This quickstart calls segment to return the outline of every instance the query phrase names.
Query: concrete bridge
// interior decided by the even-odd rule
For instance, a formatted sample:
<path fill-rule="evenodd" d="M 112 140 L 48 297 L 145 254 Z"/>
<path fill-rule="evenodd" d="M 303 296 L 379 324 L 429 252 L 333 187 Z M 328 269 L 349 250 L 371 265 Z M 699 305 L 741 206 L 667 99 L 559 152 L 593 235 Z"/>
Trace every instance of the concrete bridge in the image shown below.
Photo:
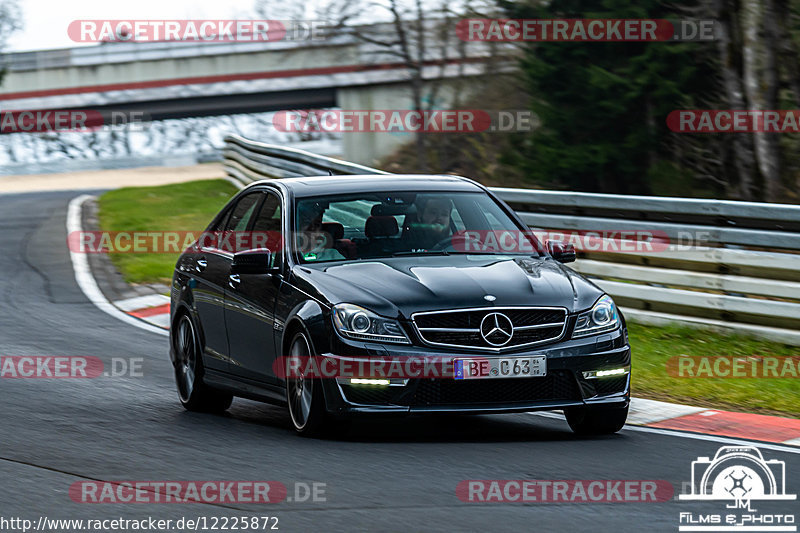
<path fill-rule="evenodd" d="M 6 54 L 2 58 L 8 71 L 0 89 L 0 107 L 4 110 L 82 109 L 144 112 L 153 121 L 180 118 L 225 115 L 292 109 L 335 107 L 346 109 L 410 109 L 409 68 L 395 56 L 348 33 L 328 35 L 324 40 L 300 41 L 204 43 L 200 42 L 118 42 L 66 49 Z M 430 46 L 424 62 L 423 75 L 428 82 L 483 75 L 491 54 L 484 43 L 468 43 L 457 53 L 455 31 L 448 48 Z M 344 133 L 343 138 L 343 156 L 351 160 L 370 163 L 409 139 L 409 135 L 386 133 Z M 447 106 L 451 91 L 442 91 L 440 106 Z"/>

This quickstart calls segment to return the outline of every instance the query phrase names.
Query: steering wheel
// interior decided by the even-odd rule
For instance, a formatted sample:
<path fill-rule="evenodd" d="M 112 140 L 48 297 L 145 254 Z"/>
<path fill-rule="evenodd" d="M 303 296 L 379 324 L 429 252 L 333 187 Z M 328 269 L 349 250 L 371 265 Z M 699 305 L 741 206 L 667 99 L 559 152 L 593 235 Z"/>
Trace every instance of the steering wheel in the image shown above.
<path fill-rule="evenodd" d="M 463 233 L 456 233 L 441 240 L 431 247 L 430 250 L 441 250 L 466 251 L 466 235 Z"/>

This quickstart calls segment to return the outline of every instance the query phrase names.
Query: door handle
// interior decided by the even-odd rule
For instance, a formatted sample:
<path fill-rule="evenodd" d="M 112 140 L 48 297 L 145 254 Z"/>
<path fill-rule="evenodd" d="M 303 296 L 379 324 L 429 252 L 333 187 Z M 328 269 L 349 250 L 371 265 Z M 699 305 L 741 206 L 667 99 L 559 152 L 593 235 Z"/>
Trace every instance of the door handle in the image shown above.
<path fill-rule="evenodd" d="M 203 256 L 196 261 L 196 265 L 195 267 L 198 272 L 203 272 L 206 268 L 208 263 L 207 262 L 206 258 Z"/>
<path fill-rule="evenodd" d="M 229 281 L 228 283 L 231 288 L 234 289 L 238 288 L 239 285 L 241 280 L 239 274 L 231 274 L 229 277 Z"/>

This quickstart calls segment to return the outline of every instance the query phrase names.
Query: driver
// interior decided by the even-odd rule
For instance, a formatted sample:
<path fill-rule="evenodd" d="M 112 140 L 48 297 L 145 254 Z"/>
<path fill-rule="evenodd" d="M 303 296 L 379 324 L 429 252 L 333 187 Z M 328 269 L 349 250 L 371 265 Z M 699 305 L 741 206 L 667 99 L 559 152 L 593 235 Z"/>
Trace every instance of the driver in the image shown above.
<path fill-rule="evenodd" d="M 332 236 L 322 230 L 323 213 L 328 206 L 317 202 L 302 201 L 298 205 L 298 225 L 297 246 L 305 261 L 327 261 L 345 259 L 343 255 L 332 247 Z"/>
<path fill-rule="evenodd" d="M 411 225 L 408 236 L 410 243 L 416 248 L 429 250 L 452 235 L 451 224 L 452 201 L 448 197 L 435 196 L 427 198 L 420 211 L 419 221 Z"/>

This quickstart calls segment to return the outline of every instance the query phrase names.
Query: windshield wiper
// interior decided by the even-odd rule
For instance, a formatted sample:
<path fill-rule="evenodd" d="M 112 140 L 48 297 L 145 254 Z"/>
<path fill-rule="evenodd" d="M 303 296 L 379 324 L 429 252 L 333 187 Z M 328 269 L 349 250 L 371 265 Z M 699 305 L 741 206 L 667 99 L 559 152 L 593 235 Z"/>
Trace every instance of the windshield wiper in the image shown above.
<path fill-rule="evenodd" d="M 542 257 L 533 253 L 513 253 L 498 251 L 453 251 L 448 254 L 455 255 L 495 255 L 500 256 L 523 257 L 535 257 L 537 258 Z"/>
<path fill-rule="evenodd" d="M 406 251 L 396 252 L 392 254 L 393 257 L 404 256 L 431 255 L 442 255 L 447 256 L 451 253 L 444 250 L 427 250 L 425 251 Z"/>
<path fill-rule="evenodd" d="M 460 251 L 456 251 L 450 252 L 450 254 L 459 255 L 504 255 L 502 256 L 515 255 L 512 254 L 494 251 L 464 251 L 458 250 Z"/>

